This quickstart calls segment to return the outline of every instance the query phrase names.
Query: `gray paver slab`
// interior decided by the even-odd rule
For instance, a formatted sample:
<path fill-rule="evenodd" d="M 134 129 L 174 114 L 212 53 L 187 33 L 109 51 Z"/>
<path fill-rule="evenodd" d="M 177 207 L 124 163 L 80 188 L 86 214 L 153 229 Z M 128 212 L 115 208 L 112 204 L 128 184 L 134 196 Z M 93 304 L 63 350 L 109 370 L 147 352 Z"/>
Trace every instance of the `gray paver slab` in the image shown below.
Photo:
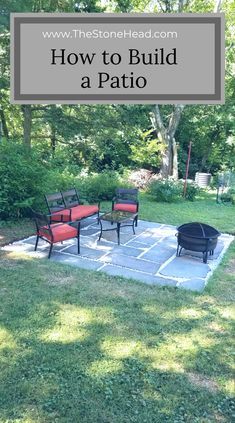
<path fill-rule="evenodd" d="M 218 258 L 222 251 L 224 247 L 224 243 L 223 242 L 219 242 L 217 245 L 213 255 L 208 254 L 208 260 L 210 261 Z M 182 249 L 181 255 L 183 256 L 184 255 L 196 257 L 200 258 L 201 260 L 203 259 L 203 255 L 201 252 L 197 252 L 195 251 Z"/>
<path fill-rule="evenodd" d="M 150 245 L 146 244 L 133 240 L 131 240 L 131 241 L 127 243 L 127 245 L 132 247 L 140 249 L 140 252 L 147 248 L 149 248 L 149 246 Z"/>
<path fill-rule="evenodd" d="M 92 228 L 82 229 L 81 231 L 81 235 L 86 236 L 94 235 L 95 234 L 99 234 L 100 230 L 99 227 L 93 228 L 95 227 L 90 227 Z"/>
<path fill-rule="evenodd" d="M 180 278 L 184 278 L 188 279 L 194 277 L 204 278 L 210 270 L 209 266 L 208 265 L 190 257 L 177 257 L 175 258 L 162 269 L 160 273 L 166 276 L 172 276 Z"/>
<path fill-rule="evenodd" d="M 97 260 L 104 255 L 105 251 L 94 249 L 96 248 L 91 248 L 80 245 L 80 256 L 90 258 Z M 76 257 L 77 255 L 77 248 L 76 244 L 65 249 L 63 252 L 75 255 Z"/>
<path fill-rule="evenodd" d="M 149 234 L 142 234 L 136 238 L 137 241 L 145 244 L 149 247 L 153 245 L 158 242 L 161 238 L 161 236 L 152 236 Z"/>
<path fill-rule="evenodd" d="M 174 236 L 169 236 L 165 238 L 164 239 L 163 241 L 164 245 L 171 246 L 169 247 L 175 248 L 176 251 L 177 247 L 177 238 L 173 235 Z"/>
<path fill-rule="evenodd" d="M 31 236 L 33 237 L 30 237 L 21 241 L 20 242 L 28 244 L 35 245 L 36 240 L 36 236 Z"/>
<path fill-rule="evenodd" d="M 59 262 L 66 264 L 72 265 L 81 268 L 91 270 L 96 270 L 100 267 L 101 263 L 93 260 L 89 260 L 78 256 L 69 255 L 57 252 L 53 253 L 52 252 L 51 259 L 52 261 Z"/>
<path fill-rule="evenodd" d="M 76 239 L 71 239 L 54 245 L 52 253 L 51 260 L 91 270 L 100 270 L 112 275 L 127 277 L 153 285 L 168 285 L 200 292 L 204 289 L 207 279 L 218 264 L 222 255 L 234 238 L 226 234 L 221 234 L 213 256 L 208 256 L 208 264 L 202 263 L 202 254 L 184 250 L 180 258 L 174 257 L 177 247 L 176 228 L 170 225 L 164 225 L 153 222 L 139 221 L 135 236 L 131 227 L 121 229 L 121 245 L 118 247 L 116 231 L 104 232 L 104 237 L 98 242 L 100 228 L 95 217 L 81 221 L 81 255 L 77 255 Z M 3 250 L 28 254 L 30 257 L 39 259 L 48 257 L 49 244 L 40 239 L 37 252 L 34 252 L 36 237 L 32 236 L 28 238 L 3 247 Z M 105 227 L 112 227 L 109 222 L 103 222 Z"/>
<path fill-rule="evenodd" d="M 179 284 L 178 286 L 181 288 L 187 289 L 195 291 L 202 292 L 205 287 L 206 281 L 202 279 L 192 279 L 187 281 L 186 281 Z"/>
<path fill-rule="evenodd" d="M 134 235 L 133 232 L 132 228 L 131 226 L 123 227 L 121 225 L 120 232 L 120 233 L 132 235 Z M 135 235 L 138 235 L 142 233 L 143 231 L 143 229 L 138 227 L 134 227 L 135 233 Z"/>
<path fill-rule="evenodd" d="M 97 225 L 98 227 L 97 222 L 97 216 L 94 216 L 81 220 L 81 228 L 82 228 L 92 225 Z"/>
<path fill-rule="evenodd" d="M 102 233 L 102 239 L 113 242 L 113 243 L 117 244 L 117 232 L 115 231 L 107 231 Z M 129 241 L 132 237 L 134 237 L 133 233 L 131 234 L 122 234 L 121 232 L 120 237 L 120 244 L 124 244 Z"/>
<path fill-rule="evenodd" d="M 163 246 L 163 243 L 160 243 L 156 246 L 152 248 L 141 256 L 141 258 L 146 259 L 157 262 L 158 263 L 162 263 L 169 259 L 171 257 L 176 253 L 176 250 L 173 248 L 167 248 Z"/>
<path fill-rule="evenodd" d="M 139 218 L 138 223 L 138 227 L 140 227 L 144 229 L 149 228 L 160 228 L 163 224 L 155 222 L 152 222 L 141 220 Z"/>
<path fill-rule="evenodd" d="M 128 257 L 124 255 L 116 253 L 109 253 L 109 254 L 102 258 L 101 260 L 104 262 L 111 263 L 109 264 L 114 264 L 125 267 L 130 269 L 142 271 L 147 273 L 154 274 L 156 273 L 160 266 L 160 264 L 149 261 L 144 261 L 146 260 L 139 259 L 132 257 Z"/>
<path fill-rule="evenodd" d="M 81 238 L 81 246 L 85 246 L 89 248 L 93 248 L 101 251 L 106 252 L 112 251 L 113 247 L 114 249 L 114 244 L 105 240 L 101 239 L 102 240 L 98 241 L 97 238 L 90 238 L 83 237 L 85 238 Z"/>
<path fill-rule="evenodd" d="M 167 278 L 162 278 L 152 275 L 150 275 L 138 272 L 134 270 L 124 268 L 108 264 L 99 271 L 101 271 L 109 274 L 110 275 L 117 276 L 121 276 L 123 277 L 132 279 L 143 282 L 143 283 L 151 285 L 172 286 L 176 286 L 176 281 Z"/>
<path fill-rule="evenodd" d="M 142 251 L 136 248 L 129 246 L 129 243 L 128 246 L 121 246 L 123 245 L 118 246 L 114 246 L 112 253 L 115 253 L 124 255 L 134 257 L 138 257 L 141 253 Z"/>

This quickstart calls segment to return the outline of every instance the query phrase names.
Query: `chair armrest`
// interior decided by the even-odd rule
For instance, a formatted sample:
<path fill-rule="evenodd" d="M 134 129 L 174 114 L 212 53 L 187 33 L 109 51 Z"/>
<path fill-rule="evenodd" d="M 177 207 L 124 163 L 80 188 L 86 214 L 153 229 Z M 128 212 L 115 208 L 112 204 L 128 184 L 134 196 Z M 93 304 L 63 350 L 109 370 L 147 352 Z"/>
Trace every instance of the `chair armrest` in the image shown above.
<path fill-rule="evenodd" d="M 62 213 L 61 215 L 58 213 L 57 215 L 56 213 L 57 219 L 53 219 L 54 213 L 52 213 L 47 215 L 50 219 L 50 222 L 51 224 L 54 220 L 54 222 L 58 222 L 58 217 L 60 216 L 60 222 L 62 223 L 66 223 L 68 222 L 63 220 L 64 215 Z M 71 212 L 72 212 L 71 208 L 65 208 L 62 210 L 61 211 L 65 210 L 69 210 L 70 215 L 69 222 L 71 219 Z"/>
<path fill-rule="evenodd" d="M 63 215 L 61 214 L 62 215 L 57 214 L 56 217 L 57 215 L 57 219 L 53 219 L 53 213 L 49 214 L 47 214 L 47 216 L 50 220 L 50 224 L 54 222 L 57 222 L 58 224 L 58 219 L 60 215 L 60 219 L 59 222 L 63 222 Z"/>

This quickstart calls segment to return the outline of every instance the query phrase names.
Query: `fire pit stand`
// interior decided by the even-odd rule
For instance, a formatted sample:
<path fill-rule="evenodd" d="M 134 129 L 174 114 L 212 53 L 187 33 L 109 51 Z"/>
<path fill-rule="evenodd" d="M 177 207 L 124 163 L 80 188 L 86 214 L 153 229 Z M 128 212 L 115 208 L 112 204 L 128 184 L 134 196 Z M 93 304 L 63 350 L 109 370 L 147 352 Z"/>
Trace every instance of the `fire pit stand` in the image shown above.
<path fill-rule="evenodd" d="M 206 224 L 201 223 L 197 222 L 193 222 L 182 225 L 176 229 L 178 230 L 176 235 L 178 240 L 177 251 L 176 255 L 180 256 L 182 249 L 184 249 L 203 253 L 203 262 L 207 264 L 208 254 L 213 255 L 217 244 L 218 238 L 221 234 L 216 229 Z"/>

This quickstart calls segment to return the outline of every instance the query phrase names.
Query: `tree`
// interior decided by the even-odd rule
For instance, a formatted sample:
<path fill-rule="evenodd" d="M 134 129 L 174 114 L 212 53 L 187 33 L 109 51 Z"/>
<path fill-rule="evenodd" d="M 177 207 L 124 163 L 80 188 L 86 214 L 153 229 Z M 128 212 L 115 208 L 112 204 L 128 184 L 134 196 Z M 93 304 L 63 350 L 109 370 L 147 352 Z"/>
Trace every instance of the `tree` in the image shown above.
<path fill-rule="evenodd" d="M 5 104 L 2 100 L 5 91 L 7 91 L 9 97 L 9 60 L 10 62 L 9 54 L 10 42 L 9 23 L 10 13 L 15 12 L 75 12 L 78 3 L 76 3 L 72 0 L 1 0 L 0 31 L 1 31 L 0 40 L 0 52 L 1 66 L 0 89 L 0 118 L 3 134 L 8 140 L 9 134 L 5 110 Z M 19 108 L 21 110 L 23 119 L 23 141 L 28 151 L 31 147 L 32 131 L 34 115 L 37 110 L 42 110 L 42 106 L 36 107 L 29 104 L 25 104 L 21 106 L 15 106 L 15 109 Z M 96 0 L 83 0 L 83 2 L 79 2 L 81 8 L 87 12 L 100 12 L 105 10 L 101 8 Z M 52 137 L 53 151 L 55 148 L 55 129 L 52 127 Z"/>

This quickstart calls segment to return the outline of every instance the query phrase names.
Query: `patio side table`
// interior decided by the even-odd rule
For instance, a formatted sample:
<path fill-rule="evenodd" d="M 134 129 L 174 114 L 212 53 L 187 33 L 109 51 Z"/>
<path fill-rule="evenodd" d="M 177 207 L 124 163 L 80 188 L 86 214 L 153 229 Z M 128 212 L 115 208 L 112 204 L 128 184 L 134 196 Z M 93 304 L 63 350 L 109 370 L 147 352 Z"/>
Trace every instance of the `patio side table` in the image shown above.
<path fill-rule="evenodd" d="M 133 234 L 135 234 L 135 230 L 134 227 L 136 222 L 138 218 L 138 213 L 133 213 L 121 211 L 117 211 L 113 210 L 113 211 L 105 213 L 99 217 L 99 221 L 101 228 L 101 230 L 98 241 L 100 241 L 103 232 L 115 230 L 117 234 L 118 245 L 120 245 L 120 228 L 130 226 L 133 230 Z M 108 228 L 103 230 L 102 221 L 106 221 L 112 223 L 110 224 L 115 224 L 116 222 L 116 227 Z M 127 223 L 127 222 L 131 222 L 132 223 Z"/>

